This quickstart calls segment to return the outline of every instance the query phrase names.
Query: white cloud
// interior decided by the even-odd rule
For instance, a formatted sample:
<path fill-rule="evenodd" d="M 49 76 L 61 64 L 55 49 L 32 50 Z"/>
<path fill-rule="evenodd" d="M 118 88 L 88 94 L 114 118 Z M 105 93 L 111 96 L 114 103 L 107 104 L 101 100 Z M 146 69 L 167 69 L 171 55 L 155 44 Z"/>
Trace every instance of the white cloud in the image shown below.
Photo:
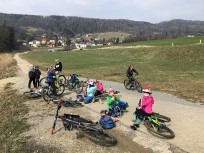
<path fill-rule="evenodd" d="M 121 19 L 119 18 L 126 19 L 139 20 L 146 21 L 155 23 L 162 21 L 181 18 L 181 19 L 200 20 L 204 20 L 203 12 L 204 0 L 197 0 L 196 2 L 193 0 L 141 0 L 126 0 L 128 1 L 120 0 L 105 0 L 101 1 L 93 0 L 35 0 L 31 1 L 25 0 L 0 0 L 0 12 L 7 13 L 29 14 L 40 15 L 55 15 L 76 16 L 89 17 L 111 19 Z"/>

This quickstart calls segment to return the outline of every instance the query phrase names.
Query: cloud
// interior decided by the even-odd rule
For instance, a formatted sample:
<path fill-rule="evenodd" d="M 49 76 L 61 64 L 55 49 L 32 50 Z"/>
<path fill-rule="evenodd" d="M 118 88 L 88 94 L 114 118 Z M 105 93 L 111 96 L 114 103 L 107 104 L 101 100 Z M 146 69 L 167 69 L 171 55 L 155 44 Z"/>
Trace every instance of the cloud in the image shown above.
<path fill-rule="evenodd" d="M 0 0 L 1 5 L 0 6 L 0 12 L 7 13 L 27 14 L 40 15 L 55 15 L 76 16 L 96 18 L 115 19 L 127 19 L 145 21 L 156 23 L 157 22 L 181 18 L 179 19 L 200 20 L 204 20 L 204 16 L 202 15 L 203 11 L 204 1 L 200 0 L 195 1 L 193 0 L 150 0 L 126 0 L 128 1 L 120 0 L 104 0 L 102 1 L 90 0 L 42 0 L 29 1 L 27 0 Z"/>

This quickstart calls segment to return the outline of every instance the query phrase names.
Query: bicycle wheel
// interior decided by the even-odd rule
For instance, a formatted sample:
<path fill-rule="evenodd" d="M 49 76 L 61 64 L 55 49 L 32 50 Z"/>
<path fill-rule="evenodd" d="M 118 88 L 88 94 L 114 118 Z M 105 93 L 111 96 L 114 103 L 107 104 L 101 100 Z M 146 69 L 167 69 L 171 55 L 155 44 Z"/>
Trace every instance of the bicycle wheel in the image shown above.
<path fill-rule="evenodd" d="M 135 85 L 137 89 L 138 92 L 141 93 L 142 93 L 142 89 L 143 90 L 141 85 L 136 79 L 135 81 Z"/>
<path fill-rule="evenodd" d="M 65 84 L 66 82 L 66 77 L 63 75 L 59 75 L 58 80 L 59 84 Z"/>
<path fill-rule="evenodd" d="M 167 125 L 161 124 L 160 126 L 148 120 L 147 119 L 144 123 L 144 124 L 148 131 L 149 132 L 152 134 L 152 133 L 163 137 L 166 138 L 171 139 L 175 137 L 175 136 L 174 132 L 169 128 L 165 126 Z"/>
<path fill-rule="evenodd" d="M 42 77 L 44 78 L 40 79 L 40 83 L 39 84 L 41 87 L 48 86 L 47 82 L 47 78 L 49 77 Z"/>
<path fill-rule="evenodd" d="M 102 146 L 108 147 L 115 146 L 117 143 L 117 139 L 111 135 L 110 135 L 106 133 L 102 130 L 100 129 L 96 129 L 92 127 L 88 128 L 80 128 L 79 131 L 81 133 L 93 142 Z"/>
<path fill-rule="evenodd" d="M 50 90 L 48 86 L 44 86 L 46 87 L 43 87 L 42 91 L 42 95 L 43 99 L 47 102 L 49 100 L 50 96 L 51 95 Z"/>
<path fill-rule="evenodd" d="M 128 90 L 132 89 L 131 88 L 131 85 L 133 84 L 129 83 L 129 80 L 124 80 L 124 87 Z"/>
<path fill-rule="evenodd" d="M 170 122 L 171 120 L 172 119 L 163 115 L 158 114 L 160 113 L 153 112 L 152 116 L 153 115 L 156 116 L 160 122 Z"/>
<path fill-rule="evenodd" d="M 28 91 L 26 92 L 24 92 L 23 95 L 30 98 L 36 98 L 40 96 L 40 95 L 36 93 L 33 91 L 32 92 Z"/>
<path fill-rule="evenodd" d="M 59 88 L 56 89 L 58 97 L 59 96 L 61 96 L 64 92 L 65 88 L 64 84 L 59 84 Z"/>
<path fill-rule="evenodd" d="M 83 86 L 82 82 L 77 82 L 75 89 L 76 87 L 76 93 L 79 94 L 83 91 Z"/>

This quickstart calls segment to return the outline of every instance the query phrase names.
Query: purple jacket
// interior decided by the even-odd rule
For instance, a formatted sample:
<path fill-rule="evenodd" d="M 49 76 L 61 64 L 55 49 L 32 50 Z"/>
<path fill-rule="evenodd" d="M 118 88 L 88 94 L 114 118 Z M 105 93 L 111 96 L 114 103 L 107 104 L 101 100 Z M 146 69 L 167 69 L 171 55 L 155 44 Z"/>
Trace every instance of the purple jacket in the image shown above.
<path fill-rule="evenodd" d="M 154 98 L 150 96 L 143 96 L 142 101 L 141 107 L 143 111 L 144 111 L 148 114 L 152 114 L 152 106 L 154 103 Z"/>

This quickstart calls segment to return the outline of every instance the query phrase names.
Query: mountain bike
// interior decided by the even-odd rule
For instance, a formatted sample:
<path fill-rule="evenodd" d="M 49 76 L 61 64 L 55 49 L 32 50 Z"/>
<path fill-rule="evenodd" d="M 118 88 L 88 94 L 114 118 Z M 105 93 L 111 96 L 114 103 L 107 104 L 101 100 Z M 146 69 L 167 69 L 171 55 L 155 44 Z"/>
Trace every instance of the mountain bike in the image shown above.
<path fill-rule="evenodd" d="M 32 90 L 24 92 L 23 95 L 29 98 L 37 98 L 42 96 L 42 89 L 32 89 Z"/>
<path fill-rule="evenodd" d="M 51 85 L 47 85 L 49 86 L 44 86 L 42 89 L 42 94 L 43 92 L 42 96 L 45 101 L 48 101 L 49 99 L 49 98 L 53 97 L 53 87 L 52 89 Z M 56 81 L 55 83 L 56 91 L 57 96 L 61 96 L 64 92 L 65 88 L 64 84 L 60 84 Z"/>
<path fill-rule="evenodd" d="M 148 131 L 150 133 L 154 135 L 156 135 L 164 138 L 171 139 L 175 137 L 175 135 L 173 131 L 169 128 L 166 126 L 165 122 L 170 122 L 171 120 L 170 118 L 163 115 L 161 115 L 157 112 L 154 112 L 149 116 L 144 117 L 144 124 Z M 139 106 L 140 106 L 141 101 L 140 99 Z M 138 115 L 136 114 L 135 114 L 136 116 Z"/>
<path fill-rule="evenodd" d="M 124 85 L 127 90 L 137 90 L 140 94 L 142 91 L 142 86 L 136 79 L 136 73 L 134 76 L 134 80 L 129 83 L 129 79 L 125 79 L 124 81 Z"/>
<path fill-rule="evenodd" d="M 104 132 L 102 128 L 97 124 L 99 123 L 94 123 L 93 121 L 83 118 L 78 115 L 68 114 L 60 115 L 58 114 L 61 107 L 61 100 L 59 99 L 56 113 L 55 118 L 53 125 L 51 129 L 51 134 L 54 134 L 55 127 L 58 119 L 61 120 L 63 125 L 65 129 L 70 131 L 75 129 L 78 130 L 77 134 L 77 138 L 86 137 L 93 142 L 100 145 L 108 147 L 113 146 L 114 146 L 118 143 L 117 142 L 116 138 L 111 135 Z"/>
<path fill-rule="evenodd" d="M 84 82 L 79 80 L 78 77 L 79 76 L 75 74 L 73 75 L 76 75 L 77 79 L 73 82 L 72 82 L 70 77 L 69 76 L 67 80 L 66 78 L 66 81 L 65 86 L 69 89 L 67 90 L 74 91 L 78 94 L 79 94 L 83 91 L 84 83 Z"/>
<path fill-rule="evenodd" d="M 65 84 L 66 82 L 66 77 L 63 75 L 56 75 L 56 81 L 60 84 Z M 39 83 L 41 87 L 47 86 L 48 84 L 47 85 L 48 79 L 47 81 L 48 77 L 44 77 L 40 79 L 40 83 Z"/>
<path fill-rule="evenodd" d="M 71 98 L 67 99 L 61 99 L 61 104 L 66 107 L 83 107 L 84 105 L 76 100 L 72 100 Z M 49 105 L 51 101 L 52 102 L 55 104 L 58 104 L 58 102 L 60 98 L 58 97 L 49 97 L 48 101 L 47 102 Z"/>

